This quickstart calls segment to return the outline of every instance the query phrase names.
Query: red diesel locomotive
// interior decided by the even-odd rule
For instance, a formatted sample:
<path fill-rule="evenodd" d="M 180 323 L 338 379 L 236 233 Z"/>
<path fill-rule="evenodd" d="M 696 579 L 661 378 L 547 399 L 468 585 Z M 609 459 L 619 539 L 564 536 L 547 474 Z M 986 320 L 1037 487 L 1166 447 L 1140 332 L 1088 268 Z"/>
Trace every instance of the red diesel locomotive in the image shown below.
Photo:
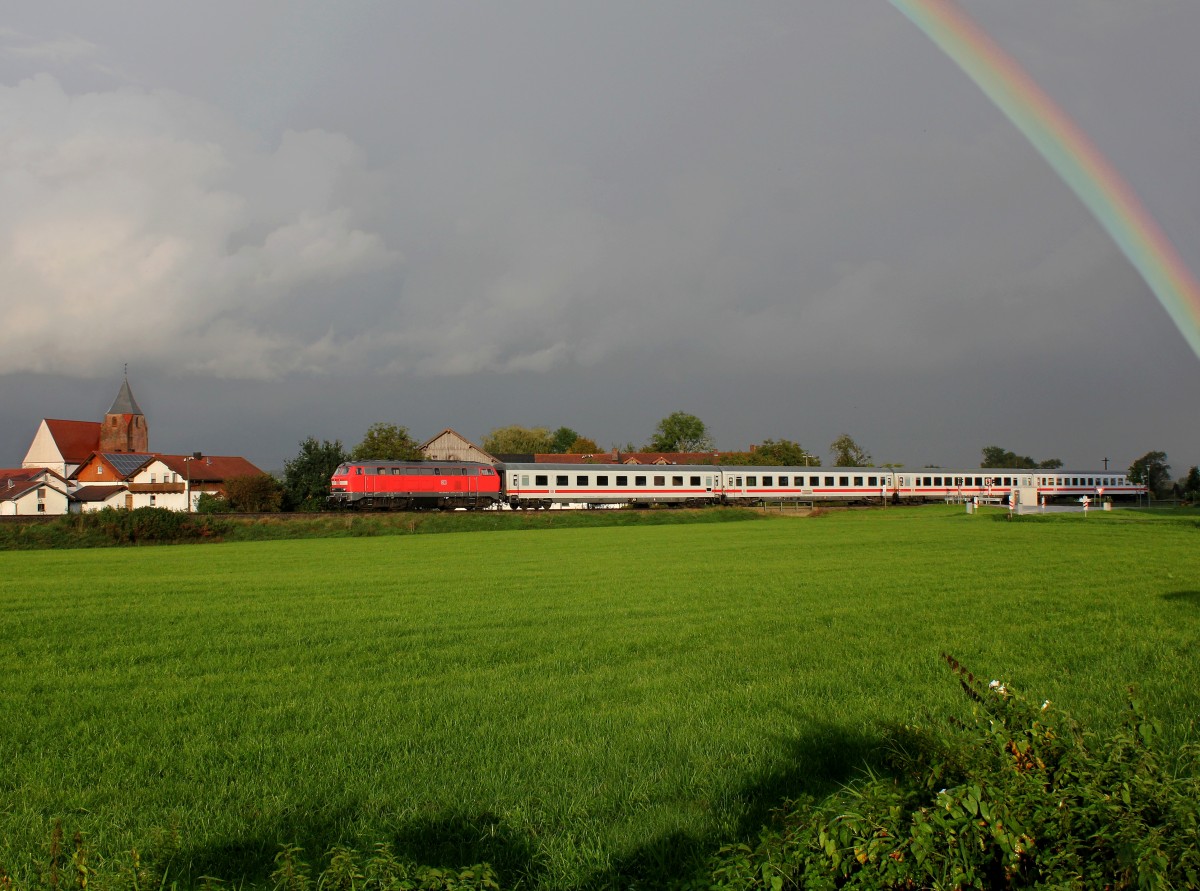
<path fill-rule="evenodd" d="M 501 477 L 495 468 L 488 464 L 468 462 L 407 462 L 367 461 L 339 465 L 331 479 L 330 504 L 363 508 L 425 509 L 486 508 L 499 502 L 501 498 Z"/>

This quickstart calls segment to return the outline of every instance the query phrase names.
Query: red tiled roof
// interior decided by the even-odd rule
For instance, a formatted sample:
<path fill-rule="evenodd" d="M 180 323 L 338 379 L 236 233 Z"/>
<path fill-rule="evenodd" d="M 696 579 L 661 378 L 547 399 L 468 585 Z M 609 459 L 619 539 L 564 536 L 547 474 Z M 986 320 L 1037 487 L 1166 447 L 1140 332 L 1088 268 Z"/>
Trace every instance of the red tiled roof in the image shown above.
<path fill-rule="evenodd" d="M 98 422 L 51 419 L 44 419 L 60 453 L 68 463 L 82 463 L 90 454 L 98 449 L 102 424 Z"/>
<path fill-rule="evenodd" d="M 0 484 L 6 485 L 8 480 L 12 479 L 15 483 L 31 479 L 35 476 L 44 472 L 43 468 L 16 468 L 14 469 L 0 469 Z"/>
<path fill-rule="evenodd" d="M 73 492 L 71 496 L 74 500 L 82 502 L 102 502 L 116 492 L 129 491 L 125 485 L 90 485 L 81 487 Z"/>
<path fill-rule="evenodd" d="M 261 475 L 263 471 L 244 458 L 237 456 L 204 456 L 197 459 L 181 455 L 156 455 L 170 470 L 193 482 L 212 481 L 221 481 L 234 477 Z"/>
<path fill-rule="evenodd" d="M 649 465 L 659 463 L 686 465 L 700 465 L 719 464 L 719 453 L 710 452 L 694 453 L 677 453 L 643 452 L 628 453 L 607 451 L 588 455 L 566 454 L 546 454 L 540 453 L 534 456 L 535 463 L 585 464 L 590 463 L 604 464 L 619 463 L 628 463 Z"/>

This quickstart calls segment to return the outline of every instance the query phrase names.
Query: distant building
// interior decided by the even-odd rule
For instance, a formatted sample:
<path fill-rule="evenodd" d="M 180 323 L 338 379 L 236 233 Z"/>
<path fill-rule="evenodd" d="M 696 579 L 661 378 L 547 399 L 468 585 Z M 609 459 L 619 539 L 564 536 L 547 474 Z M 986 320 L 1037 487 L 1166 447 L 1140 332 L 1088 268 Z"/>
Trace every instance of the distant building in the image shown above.
<path fill-rule="evenodd" d="M 425 461 L 465 461 L 495 464 L 496 459 L 452 429 L 448 428 L 419 446 Z"/>
<path fill-rule="evenodd" d="M 41 468 L 20 468 L 16 469 L 0 469 L 0 516 L 35 516 L 58 515 L 66 513 L 68 508 L 68 483 L 62 476 L 52 470 Z"/>
<path fill-rule="evenodd" d="M 244 458 L 231 456 L 163 455 L 150 451 L 146 418 L 133 395 L 126 376 L 102 422 L 42 419 L 22 465 L 21 471 L 43 471 L 51 475 L 40 477 L 40 484 L 27 487 L 34 495 L 16 491 L 20 479 L 2 476 L 19 472 L 0 470 L 0 515 L 33 513 L 60 514 L 114 507 L 133 508 L 150 506 L 181 510 L 194 509 L 200 494 L 224 495 L 227 478 L 262 474 L 261 470 Z"/>

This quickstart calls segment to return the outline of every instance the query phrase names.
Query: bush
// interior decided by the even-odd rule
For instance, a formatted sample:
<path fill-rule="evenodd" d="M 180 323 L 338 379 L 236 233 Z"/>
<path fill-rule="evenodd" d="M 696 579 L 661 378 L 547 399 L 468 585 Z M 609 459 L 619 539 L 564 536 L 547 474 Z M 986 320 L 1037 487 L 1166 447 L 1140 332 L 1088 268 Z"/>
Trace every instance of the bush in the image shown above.
<path fill-rule="evenodd" d="M 885 758 L 893 776 L 871 775 L 823 802 L 795 801 L 756 842 L 722 847 L 700 887 L 709 888 L 1096 888 L 1176 888 L 1200 886 L 1200 788 L 1195 745 L 1164 752 L 1159 727 L 1132 697 L 1118 733 L 1104 740 L 1086 732 L 1048 701 L 1035 705 L 998 680 L 985 685 L 949 657 L 945 657 L 972 706 L 967 717 L 936 730 L 912 725 L 896 731 Z"/>

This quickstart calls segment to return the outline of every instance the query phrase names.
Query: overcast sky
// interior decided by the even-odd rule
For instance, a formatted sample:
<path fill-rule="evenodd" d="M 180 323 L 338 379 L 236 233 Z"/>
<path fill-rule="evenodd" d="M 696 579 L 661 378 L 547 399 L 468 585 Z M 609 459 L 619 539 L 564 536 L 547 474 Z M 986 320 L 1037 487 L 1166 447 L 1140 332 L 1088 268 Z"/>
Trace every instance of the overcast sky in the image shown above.
<path fill-rule="evenodd" d="M 307 435 L 355 444 L 373 421 L 401 423 L 420 441 L 450 426 L 477 442 L 498 425 L 569 426 L 605 445 L 647 442 L 658 420 L 678 409 L 700 416 L 723 451 L 786 437 L 827 458 L 832 439 L 847 431 L 879 462 L 976 467 L 987 444 L 1089 470 L 1164 449 L 1177 476 L 1200 460 L 1200 362 L 1136 271 L 1032 147 L 957 67 L 890 3 L 861 0 L 532 3 L 53 2 L 7 8 L 0 47 L 0 466 L 19 465 L 41 417 L 99 420 L 118 390 L 125 362 L 156 451 L 244 455 L 266 469 L 280 468 Z M 1137 192 L 1194 272 L 1200 268 L 1200 53 L 1200 4 L 1190 0 L 973 0 L 962 5 L 1078 123 Z"/>

